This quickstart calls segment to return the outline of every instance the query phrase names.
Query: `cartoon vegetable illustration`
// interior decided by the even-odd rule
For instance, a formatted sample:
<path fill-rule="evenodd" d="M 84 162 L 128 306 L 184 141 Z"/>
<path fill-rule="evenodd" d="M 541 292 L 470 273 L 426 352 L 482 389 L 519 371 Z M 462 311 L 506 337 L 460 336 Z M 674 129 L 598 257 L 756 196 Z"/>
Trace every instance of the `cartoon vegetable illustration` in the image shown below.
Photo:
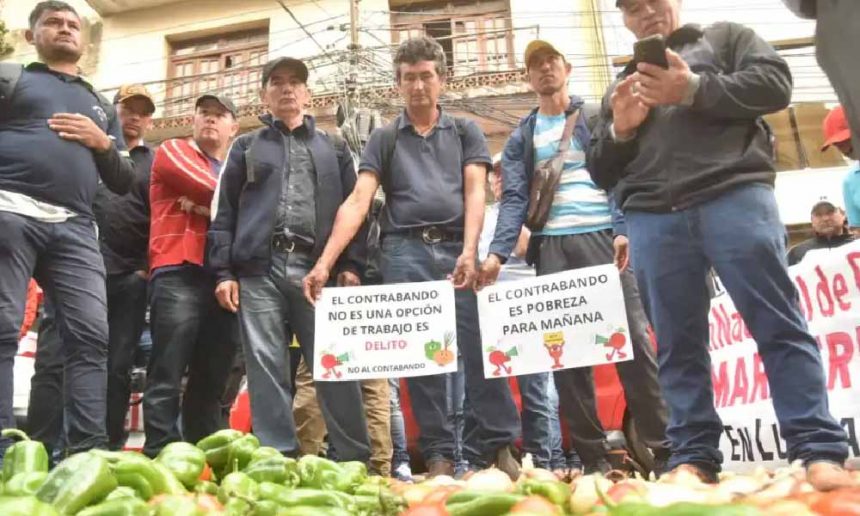
<path fill-rule="evenodd" d="M 548 353 L 554 362 L 551 369 L 559 369 L 565 367 L 560 361 L 565 343 L 563 332 L 551 332 L 543 334 L 544 345 Z"/>
<path fill-rule="evenodd" d="M 444 336 L 444 349 L 440 349 L 434 352 L 432 358 L 438 365 L 443 367 L 455 361 L 456 357 L 453 351 L 449 349 L 454 339 L 453 332 L 446 332 Z"/>
<path fill-rule="evenodd" d="M 428 360 L 435 360 L 435 354 L 442 349 L 442 343 L 432 340 L 424 344 L 425 355 Z"/>
<path fill-rule="evenodd" d="M 320 359 L 320 364 L 326 371 L 321 378 L 328 379 L 334 374 L 336 378 L 341 378 L 342 374 L 335 368 L 349 361 L 349 354 L 344 354 L 337 356 L 330 352 L 325 352 Z"/>
<path fill-rule="evenodd" d="M 496 367 L 495 371 L 493 372 L 493 376 L 500 376 L 502 369 L 508 375 L 512 374 L 512 368 L 504 364 L 511 360 L 511 357 L 518 356 L 518 351 L 516 347 L 512 347 L 506 352 L 499 349 L 494 346 L 491 346 L 485 349 L 489 354 L 488 359 L 491 364 Z"/>
<path fill-rule="evenodd" d="M 612 360 L 617 353 L 619 359 L 623 360 L 628 355 L 621 350 L 626 344 L 627 340 L 624 334 L 625 330 L 623 328 L 619 328 L 607 338 L 599 334 L 595 336 L 595 344 L 604 346 L 612 349 L 606 355 L 606 360 Z"/>

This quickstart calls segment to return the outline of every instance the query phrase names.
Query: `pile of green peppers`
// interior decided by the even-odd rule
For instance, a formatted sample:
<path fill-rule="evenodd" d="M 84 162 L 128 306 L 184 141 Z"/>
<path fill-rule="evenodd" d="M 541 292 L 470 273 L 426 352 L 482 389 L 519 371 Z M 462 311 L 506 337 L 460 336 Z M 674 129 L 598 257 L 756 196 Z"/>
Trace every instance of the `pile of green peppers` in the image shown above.
<path fill-rule="evenodd" d="M 154 460 L 136 452 L 94 450 L 69 456 L 49 471 L 49 459 L 45 447 L 18 430 L 3 430 L 2 436 L 17 440 L 5 453 L 0 484 L 0 516 L 23 516 L 194 516 L 206 514 L 220 514 L 226 516 L 379 515 L 397 515 L 406 507 L 403 499 L 390 492 L 384 479 L 368 476 L 366 465 L 358 462 L 337 463 L 316 456 L 307 456 L 297 460 L 285 456 L 274 448 L 260 446 L 256 437 L 233 430 L 220 431 L 194 444 L 179 442 L 168 444 Z"/>

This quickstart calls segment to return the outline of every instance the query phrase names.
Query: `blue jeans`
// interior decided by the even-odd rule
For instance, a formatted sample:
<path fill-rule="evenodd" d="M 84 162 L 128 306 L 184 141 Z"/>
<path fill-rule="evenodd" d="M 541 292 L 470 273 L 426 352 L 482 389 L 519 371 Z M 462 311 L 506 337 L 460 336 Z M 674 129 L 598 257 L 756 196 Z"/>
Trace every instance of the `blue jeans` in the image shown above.
<path fill-rule="evenodd" d="M 407 440 L 404 420 L 400 402 L 400 386 L 399 379 L 389 378 L 390 403 L 391 435 L 393 449 L 392 464 L 392 472 L 400 465 L 404 463 L 409 464 L 410 460 L 407 449 Z"/>
<path fill-rule="evenodd" d="M 315 323 L 313 306 L 308 303 L 302 292 L 302 280 L 313 264 L 311 257 L 303 252 L 288 253 L 272 250 L 270 273 L 266 276 L 243 277 L 239 279 L 240 289 L 239 319 L 247 373 L 253 427 L 262 444 L 273 447 L 288 455 L 298 455 L 299 449 L 293 412 L 292 389 L 290 379 L 289 340 L 285 320 L 296 336 L 306 363 L 312 375 L 314 370 Z M 318 401 L 332 446 L 339 460 L 367 462 L 370 458 L 370 445 L 360 385 L 358 381 L 320 381 L 314 383 Z"/>
<path fill-rule="evenodd" d="M 458 290 L 455 295 L 458 348 L 464 359 L 466 398 L 470 407 L 465 413 L 464 459 L 473 467 L 484 467 L 490 463 L 499 449 L 513 443 L 520 433 L 520 420 L 506 379 L 484 379 L 483 358 L 478 322 L 476 296 L 471 290 Z M 382 243 L 382 272 L 385 283 L 420 282 L 445 279 L 453 270 L 463 246 L 461 242 L 442 242 L 428 245 L 420 238 L 399 234 L 384 235 Z M 432 375 L 407 379 L 415 416 L 420 430 L 420 447 L 426 462 L 441 459 L 453 462 L 455 458 L 455 426 L 448 417 L 447 402 L 449 396 L 446 375 Z"/>
<path fill-rule="evenodd" d="M 552 434 L 551 423 L 553 411 L 548 398 L 548 382 L 551 373 L 536 373 L 517 377 L 522 401 L 522 420 L 523 452 L 532 454 L 535 466 L 542 468 L 549 468 L 553 453 L 551 440 Z M 555 425 L 559 425 L 557 404 L 555 410 Z M 558 434 L 560 450 L 560 428 Z"/>
<path fill-rule="evenodd" d="M 92 220 L 77 216 L 61 223 L 47 223 L 9 212 L 0 212 L 0 329 L 0 428 L 14 427 L 12 400 L 13 396 L 13 363 L 17 351 L 19 331 L 23 320 L 27 285 L 31 276 L 37 280 L 56 308 L 58 329 L 64 360 L 64 397 L 52 402 L 64 404 L 69 419 L 68 450 L 73 453 L 107 445 L 105 429 L 108 331 L 104 266 Z M 8 443 L 0 442 L 0 455 Z"/>
<path fill-rule="evenodd" d="M 448 417 L 453 425 L 455 441 L 454 459 L 455 465 L 455 471 L 463 471 L 468 467 L 468 463 L 464 457 L 465 417 L 467 407 L 466 406 L 464 364 L 462 354 L 458 354 L 458 371 L 446 374 L 447 378 L 448 399 L 447 410 Z"/>
<path fill-rule="evenodd" d="M 717 472 L 723 457 L 718 449 L 722 425 L 714 406 L 710 356 L 708 350 L 708 321 L 709 299 L 705 275 L 712 264 L 755 339 L 767 374 L 782 437 L 787 441 L 789 461 L 829 460 L 841 463 L 848 457 L 846 434 L 830 414 L 820 353 L 799 310 L 797 292 L 786 271 L 784 232 L 771 186 L 747 185 L 728 191 L 717 198 L 685 210 L 669 213 L 626 212 L 634 270 L 658 340 L 659 379 L 670 414 L 667 434 L 673 447 L 669 468 L 688 463 Z"/>

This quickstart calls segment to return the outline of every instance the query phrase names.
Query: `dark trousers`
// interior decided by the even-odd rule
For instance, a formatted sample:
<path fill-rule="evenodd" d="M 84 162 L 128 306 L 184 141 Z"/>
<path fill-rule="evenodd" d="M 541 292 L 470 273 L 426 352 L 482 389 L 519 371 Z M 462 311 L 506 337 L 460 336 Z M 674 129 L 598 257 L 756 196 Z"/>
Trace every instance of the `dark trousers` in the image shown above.
<path fill-rule="evenodd" d="M 26 430 L 31 439 L 43 442 L 52 456 L 54 451 L 64 448 L 65 436 L 63 432 L 63 404 L 57 401 L 63 399 L 63 372 L 64 356 L 62 342 L 60 338 L 56 312 L 51 299 L 45 296 L 38 331 L 36 355 L 31 383 L 26 425 Z"/>
<path fill-rule="evenodd" d="M 153 347 L 147 374 L 147 383 L 144 395 L 143 408 L 146 439 L 143 453 L 153 457 L 169 442 L 183 440 L 193 442 L 227 426 L 221 408 L 221 400 L 238 341 L 237 317 L 219 307 L 214 295 L 215 279 L 201 267 L 189 265 L 179 269 L 157 272 L 151 282 L 150 319 Z M 187 382 L 182 396 L 182 379 L 187 369 Z M 182 418 L 182 434 L 178 425 L 180 414 Z"/>
<path fill-rule="evenodd" d="M 754 338 L 766 372 L 781 433 L 787 444 L 789 460 L 844 462 L 848 453 L 846 433 L 830 413 L 820 352 L 799 310 L 797 292 L 786 270 L 784 227 L 780 220 L 772 187 L 759 184 L 739 187 L 692 208 L 670 213 L 651 213 L 632 211 L 626 213 L 632 263 L 657 336 L 660 384 L 671 416 L 666 431 L 673 447 L 669 468 L 688 463 L 717 472 L 723 457 L 718 447 L 723 427 L 715 408 L 709 347 L 708 314 L 710 303 L 705 274 L 712 265 Z"/>
<path fill-rule="evenodd" d="M 58 328 L 63 350 L 64 395 L 53 400 L 54 404 L 64 404 L 69 417 L 68 428 L 69 451 L 76 452 L 106 445 L 105 424 L 107 349 L 108 333 L 104 267 L 92 221 L 81 217 L 74 217 L 63 223 L 47 223 L 9 212 L 0 212 L 0 335 L 0 428 L 13 427 L 13 368 L 24 311 L 27 285 L 31 276 L 37 280 L 56 307 Z M 0 454 L 9 443 L 0 442 Z"/>
<path fill-rule="evenodd" d="M 499 449 L 513 443 L 521 433 L 519 416 L 506 378 L 485 379 L 483 369 L 483 357 L 478 322 L 476 295 L 470 290 L 458 290 L 455 295 L 458 348 L 464 359 L 468 410 L 465 411 L 463 457 L 472 467 L 481 468 L 487 466 Z M 420 238 L 397 234 L 384 236 L 382 244 L 382 272 L 385 283 L 418 282 L 442 280 L 453 271 L 463 246 L 461 242 L 446 242 L 427 244 Z M 419 444 L 425 461 L 444 459 L 453 462 L 455 454 L 455 427 L 448 415 L 448 391 L 446 375 L 436 375 L 408 378 L 407 383 L 420 433 Z"/>
<path fill-rule="evenodd" d="M 108 322 L 109 328 L 107 402 L 107 424 L 108 444 L 110 449 L 122 449 L 127 438 L 125 427 L 125 419 L 129 408 L 131 373 L 137 348 L 144 328 L 147 305 L 147 279 L 135 272 L 122 274 L 114 274 L 107 277 Z"/>
<path fill-rule="evenodd" d="M 634 359 L 615 364 L 623 388 L 629 409 L 645 444 L 655 450 L 668 448 L 665 432 L 667 416 L 657 379 L 657 366 L 647 333 L 648 320 L 644 311 L 634 277 L 630 271 L 624 271 L 621 276 Z M 592 369 L 588 367 L 557 370 L 554 377 L 560 400 L 561 412 L 570 429 L 572 443 L 586 470 L 590 471 L 606 458 L 607 451 L 605 433 L 597 413 Z M 609 230 L 581 234 L 544 237 L 540 249 L 537 273 L 543 275 L 584 267 L 613 263 L 613 238 Z"/>
<path fill-rule="evenodd" d="M 290 379 L 290 340 L 285 321 L 296 336 L 306 363 L 312 374 L 314 369 L 315 321 L 314 309 L 303 296 L 302 281 L 313 264 L 310 256 L 303 252 L 287 253 L 273 250 L 269 276 L 240 278 L 240 323 L 251 405 L 253 427 L 262 444 L 273 447 L 288 455 L 297 455 L 299 450 L 293 413 L 292 383 Z M 339 460 L 368 462 L 370 458 L 370 444 L 359 381 L 331 382 L 314 382 L 318 400 L 332 446 L 336 449 Z"/>

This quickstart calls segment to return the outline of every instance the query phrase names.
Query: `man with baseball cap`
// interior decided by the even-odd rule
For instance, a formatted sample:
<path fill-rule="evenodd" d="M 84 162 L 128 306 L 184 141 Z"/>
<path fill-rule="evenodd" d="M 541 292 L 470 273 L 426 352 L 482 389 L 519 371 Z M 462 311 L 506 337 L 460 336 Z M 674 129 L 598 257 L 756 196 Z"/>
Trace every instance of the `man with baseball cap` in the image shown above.
<path fill-rule="evenodd" d="M 307 86 L 308 69 L 300 60 L 284 57 L 269 61 L 263 68 L 261 99 L 270 112 L 260 118 L 265 126 L 239 137 L 230 150 L 221 176 L 209 234 L 209 265 L 217 276 L 212 289 L 223 310 L 238 314 L 245 358 L 254 432 L 261 442 L 291 456 L 299 455 L 288 356 L 289 336 L 284 332 L 286 323 L 295 334 L 311 374 L 314 366 L 315 324 L 314 307 L 303 297 L 302 280 L 316 261 L 331 233 L 338 207 L 352 191 L 356 181 L 353 159 L 344 141 L 317 128 L 315 118 L 305 112 L 311 96 Z M 316 390 L 329 438 L 340 460 L 370 461 L 369 437 L 359 382 L 353 381 L 316 382 Z M 357 285 L 365 261 L 364 246 L 366 232 L 361 233 L 335 265 L 338 286 Z"/>
<path fill-rule="evenodd" d="M 831 110 L 825 118 L 823 125 L 825 140 L 821 150 L 825 151 L 831 146 L 835 147 L 847 158 L 853 161 L 852 167 L 847 174 L 843 182 L 843 195 L 848 225 L 854 229 L 860 229 L 860 162 L 857 161 L 858 155 L 853 144 L 852 135 L 843 107 L 840 105 Z"/>
<path fill-rule="evenodd" d="M 845 211 L 825 197 L 814 204 L 811 210 L 811 222 L 813 233 L 813 237 L 798 244 L 789 250 L 787 257 L 789 266 L 800 262 L 808 251 L 816 249 L 832 249 L 847 244 L 855 239 L 849 230 L 846 221 Z"/>
<path fill-rule="evenodd" d="M 151 307 L 150 320 L 153 345 L 143 405 L 146 437 L 144 452 L 153 458 L 168 443 L 182 439 L 193 442 L 225 426 L 220 403 L 238 341 L 238 329 L 235 315 L 219 306 L 214 294 L 215 276 L 203 267 L 210 208 L 220 171 L 231 141 L 238 131 L 237 108 L 229 98 L 217 93 L 205 93 L 196 100 L 192 123 L 192 137 L 166 140 L 156 152 L 151 174 L 150 199 L 152 217 L 149 247 L 150 299 Z M 189 376 L 183 397 L 181 392 L 182 379 L 187 367 Z M 182 436 L 179 431 L 180 398 L 182 402 Z"/>
<path fill-rule="evenodd" d="M 478 282 L 479 287 L 496 282 L 502 264 L 509 259 L 526 223 L 532 232 L 528 261 L 535 264 L 539 276 L 578 268 L 616 263 L 620 271 L 634 354 L 633 360 L 616 364 L 630 410 L 644 443 L 653 450 L 658 459 L 657 470 L 661 473 L 669 454 L 665 433 L 666 411 L 657 381 L 657 369 L 647 330 L 648 324 L 632 272 L 628 269 L 626 257 L 617 259 L 627 244 L 623 221 L 608 193 L 594 184 L 585 165 L 585 151 L 589 148 L 592 117 L 596 117 L 598 108 L 590 109 L 579 96 L 569 94 L 567 84 L 572 68 L 559 51 L 546 41 L 536 40 L 527 45 L 524 57 L 529 85 L 538 97 L 538 106 L 520 123 L 506 143 L 501 162 L 503 193 L 494 237 L 487 256 L 481 265 Z M 598 418 L 591 367 L 560 369 L 553 376 L 573 444 L 587 474 L 610 471 L 605 433 Z M 560 152 L 564 153 L 558 188 L 551 192 L 540 192 L 552 198 L 544 222 L 529 221 L 527 214 L 535 209 L 535 198 L 529 188 L 538 167 L 547 166 Z M 545 387 L 535 389 L 529 384 L 547 382 L 538 375 L 520 376 L 520 386 L 526 393 L 545 391 Z M 533 396 L 525 396 L 531 403 L 540 404 Z"/>

